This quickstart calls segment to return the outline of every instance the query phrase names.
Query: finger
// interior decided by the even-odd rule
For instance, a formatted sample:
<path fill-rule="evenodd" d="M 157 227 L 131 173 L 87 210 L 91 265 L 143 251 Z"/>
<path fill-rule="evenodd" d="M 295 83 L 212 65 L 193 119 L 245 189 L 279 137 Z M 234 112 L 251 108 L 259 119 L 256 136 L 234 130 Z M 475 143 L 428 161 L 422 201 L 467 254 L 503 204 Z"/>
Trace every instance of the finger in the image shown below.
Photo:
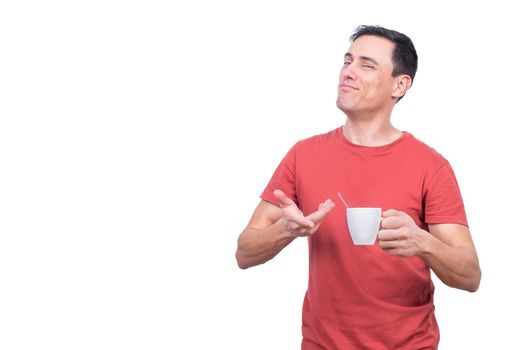
<path fill-rule="evenodd" d="M 402 212 L 394 209 L 389 209 L 387 210 L 382 212 L 382 218 L 390 217 L 395 216 L 399 216 L 403 213 Z"/>
<path fill-rule="evenodd" d="M 316 224 L 315 225 L 312 229 L 311 228 L 309 233 L 312 234 L 314 234 L 318 229 L 321 223 L 320 222 Z"/>
<path fill-rule="evenodd" d="M 405 249 L 401 247 L 380 247 L 384 250 L 383 251 L 391 255 L 401 258 L 407 257 L 408 256 L 406 253 Z"/>
<path fill-rule="evenodd" d="M 407 256 L 403 251 L 401 248 L 392 248 L 390 249 L 383 249 L 385 252 L 393 256 L 401 258 L 405 258 Z"/>
<path fill-rule="evenodd" d="M 314 227 L 310 228 L 309 228 L 305 231 L 305 235 L 310 236 L 316 233 L 320 224 L 316 224 Z"/>
<path fill-rule="evenodd" d="M 300 225 L 294 221 L 292 221 L 288 220 L 287 223 L 286 228 L 291 231 L 295 231 L 304 226 L 302 225 Z"/>
<path fill-rule="evenodd" d="M 329 199 L 325 201 L 326 202 L 320 204 L 318 210 L 314 212 L 307 216 L 307 218 L 317 223 L 321 222 L 324 218 L 335 206 L 335 204 Z"/>
<path fill-rule="evenodd" d="M 381 241 L 397 241 L 402 239 L 403 238 L 400 234 L 398 230 L 385 230 L 383 229 L 378 232 L 378 239 Z"/>
<path fill-rule="evenodd" d="M 294 227 L 297 228 L 300 226 L 308 228 L 308 229 L 314 227 L 315 223 L 310 219 L 303 216 L 297 209 L 297 211 L 289 210 L 285 210 L 285 216 L 288 221 L 289 222 L 294 224 L 298 226 Z"/>
<path fill-rule="evenodd" d="M 302 229 L 300 229 L 300 235 L 303 236 L 307 236 L 311 234 L 311 232 L 312 228 L 306 227 L 302 227 Z"/>
<path fill-rule="evenodd" d="M 399 248 L 400 245 L 398 241 L 384 241 L 379 240 L 378 243 L 378 244 L 382 249 L 387 250 L 391 250 Z"/>
<path fill-rule="evenodd" d="M 331 199 L 327 199 L 327 200 L 319 205 L 319 209 L 323 209 L 326 210 L 326 214 L 328 212 L 336 206 L 332 200 Z"/>
<path fill-rule="evenodd" d="M 307 227 L 301 226 L 299 228 L 294 230 L 290 230 L 290 232 L 292 235 L 304 237 L 305 236 L 307 236 L 311 234 L 310 232 L 312 229 Z"/>
<path fill-rule="evenodd" d="M 329 199 L 319 205 L 318 209 L 315 213 L 321 214 L 323 218 L 323 216 L 324 216 L 332 210 L 335 206 L 335 204 Z"/>
<path fill-rule="evenodd" d="M 296 205 L 290 198 L 286 196 L 284 192 L 278 189 L 276 189 L 273 193 L 275 197 L 279 200 L 281 208 L 282 207 L 284 207 Z"/>

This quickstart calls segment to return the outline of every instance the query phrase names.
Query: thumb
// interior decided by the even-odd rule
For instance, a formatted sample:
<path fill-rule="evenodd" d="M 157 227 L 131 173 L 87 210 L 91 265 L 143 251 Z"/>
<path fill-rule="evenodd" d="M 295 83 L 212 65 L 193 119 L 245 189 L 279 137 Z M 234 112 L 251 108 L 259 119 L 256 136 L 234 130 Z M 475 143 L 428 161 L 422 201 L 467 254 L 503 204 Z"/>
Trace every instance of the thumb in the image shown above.
<path fill-rule="evenodd" d="M 276 189 L 273 193 L 275 197 L 279 200 L 280 204 L 281 207 L 285 207 L 293 205 L 293 206 L 297 206 L 296 205 L 290 198 L 286 196 L 284 192 L 278 189 Z"/>

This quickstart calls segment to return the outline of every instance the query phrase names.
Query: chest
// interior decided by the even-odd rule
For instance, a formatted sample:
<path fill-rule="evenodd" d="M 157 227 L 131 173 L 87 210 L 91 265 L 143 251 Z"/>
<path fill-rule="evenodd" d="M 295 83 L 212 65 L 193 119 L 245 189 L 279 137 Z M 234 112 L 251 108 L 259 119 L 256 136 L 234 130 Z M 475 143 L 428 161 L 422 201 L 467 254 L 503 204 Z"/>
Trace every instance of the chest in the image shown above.
<path fill-rule="evenodd" d="M 338 196 L 340 192 L 350 207 L 378 207 L 384 210 L 391 209 L 401 210 L 411 215 L 420 227 L 423 221 L 424 203 L 423 187 L 424 183 L 424 168 L 408 157 L 363 157 L 353 154 L 332 156 L 326 153 L 322 156 L 314 157 L 302 162 L 297 162 L 297 192 L 299 203 L 304 213 L 314 212 L 319 204 L 329 198 L 334 201 L 339 209 L 344 209 L 344 205 Z"/>

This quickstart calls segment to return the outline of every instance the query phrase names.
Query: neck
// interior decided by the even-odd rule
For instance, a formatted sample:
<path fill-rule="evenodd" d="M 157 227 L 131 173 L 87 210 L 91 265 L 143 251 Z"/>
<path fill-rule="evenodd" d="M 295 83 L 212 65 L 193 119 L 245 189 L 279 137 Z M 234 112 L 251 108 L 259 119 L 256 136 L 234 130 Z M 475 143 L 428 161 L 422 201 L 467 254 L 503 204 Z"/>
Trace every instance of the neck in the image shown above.
<path fill-rule="evenodd" d="M 385 120 L 362 119 L 354 118 L 348 116 L 343 129 L 343 134 L 354 144 L 373 147 L 386 145 L 396 140 L 402 135 L 401 131 L 397 129 L 390 123 L 389 119 Z"/>

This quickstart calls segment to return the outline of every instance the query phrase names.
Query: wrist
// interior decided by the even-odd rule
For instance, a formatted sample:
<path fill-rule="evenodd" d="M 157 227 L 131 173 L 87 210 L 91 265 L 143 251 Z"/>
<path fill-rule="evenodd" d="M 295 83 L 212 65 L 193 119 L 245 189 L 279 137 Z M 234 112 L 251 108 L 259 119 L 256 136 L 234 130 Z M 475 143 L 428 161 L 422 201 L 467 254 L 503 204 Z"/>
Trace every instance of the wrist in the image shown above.
<path fill-rule="evenodd" d="M 430 232 L 426 231 L 427 230 L 420 229 L 420 236 L 421 238 L 419 246 L 420 250 L 418 255 L 422 258 L 426 257 L 431 255 L 434 237 L 432 236 Z"/>

